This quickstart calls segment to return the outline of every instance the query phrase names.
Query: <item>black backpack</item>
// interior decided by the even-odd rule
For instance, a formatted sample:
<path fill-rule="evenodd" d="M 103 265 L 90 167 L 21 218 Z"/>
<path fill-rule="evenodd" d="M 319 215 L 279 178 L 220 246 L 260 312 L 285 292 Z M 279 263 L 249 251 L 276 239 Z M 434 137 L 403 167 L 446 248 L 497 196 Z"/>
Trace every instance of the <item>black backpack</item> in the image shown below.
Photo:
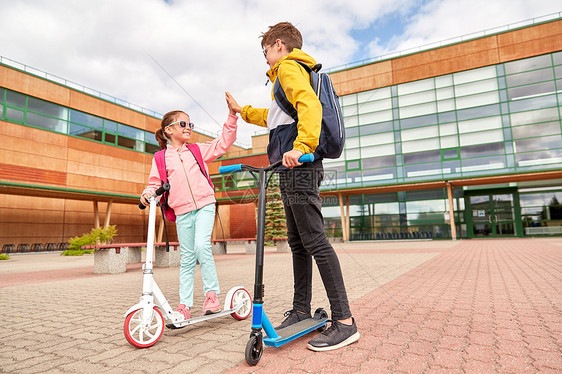
<path fill-rule="evenodd" d="M 342 113 L 338 98 L 329 75 L 324 73 L 318 73 L 322 66 L 321 64 L 317 64 L 312 68 L 300 61 L 294 60 L 306 69 L 310 76 L 310 83 L 322 106 L 322 119 L 319 143 L 314 153 L 315 159 L 330 158 L 334 159 L 339 158 L 344 148 L 345 140 L 345 131 Z M 298 123 L 298 115 L 296 110 L 287 98 L 278 80 L 276 80 L 273 91 L 275 99 L 280 108 Z"/>

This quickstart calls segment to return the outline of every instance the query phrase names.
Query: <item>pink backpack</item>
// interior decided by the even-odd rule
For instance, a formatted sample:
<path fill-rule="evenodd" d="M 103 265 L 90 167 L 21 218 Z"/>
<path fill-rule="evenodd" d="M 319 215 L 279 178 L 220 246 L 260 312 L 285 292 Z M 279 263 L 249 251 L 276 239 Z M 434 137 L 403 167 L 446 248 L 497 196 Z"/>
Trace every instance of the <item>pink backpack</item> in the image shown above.
<path fill-rule="evenodd" d="M 191 152 L 195 158 L 201 170 L 201 171 L 208 181 L 211 187 L 214 191 L 214 187 L 210 177 L 206 171 L 205 166 L 199 146 L 196 144 L 187 144 L 187 147 Z M 164 149 L 159 151 L 154 154 L 156 164 L 162 183 L 168 183 L 165 160 L 165 155 L 166 149 Z M 175 213 L 173 209 L 169 207 L 168 202 L 168 196 L 169 192 L 167 191 L 161 195 L 160 204 L 161 205 L 163 214 L 165 218 L 172 222 L 176 222 L 176 217 Z"/>

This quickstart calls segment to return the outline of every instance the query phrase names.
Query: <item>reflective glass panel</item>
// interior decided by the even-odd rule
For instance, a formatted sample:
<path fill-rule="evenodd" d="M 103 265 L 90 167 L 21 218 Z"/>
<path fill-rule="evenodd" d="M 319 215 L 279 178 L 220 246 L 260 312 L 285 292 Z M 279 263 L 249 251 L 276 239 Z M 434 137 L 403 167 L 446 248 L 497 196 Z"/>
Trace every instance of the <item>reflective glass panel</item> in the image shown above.
<path fill-rule="evenodd" d="M 21 110 L 16 109 L 8 107 L 6 107 L 6 119 L 18 122 L 23 123 L 24 119 L 24 112 Z"/>
<path fill-rule="evenodd" d="M 362 165 L 364 169 L 378 168 L 383 167 L 390 166 L 394 166 L 395 164 L 395 157 L 393 156 L 385 156 L 383 157 L 373 157 L 363 158 L 362 161 Z"/>
<path fill-rule="evenodd" d="M 540 82 L 550 81 L 554 80 L 553 68 L 548 68 L 512 75 L 506 76 L 506 79 L 508 87 L 513 87 L 535 83 Z"/>
<path fill-rule="evenodd" d="M 66 121 L 33 113 L 28 111 L 27 116 L 27 124 L 31 125 L 54 131 L 64 133 L 66 133 Z"/>
<path fill-rule="evenodd" d="M 557 105 L 557 99 L 555 94 L 538 97 L 518 100 L 509 102 L 510 111 L 513 112 L 527 111 L 529 110 L 549 107 L 553 107 Z"/>
<path fill-rule="evenodd" d="M 413 164 L 438 161 L 441 159 L 441 152 L 438 150 L 434 151 L 431 151 L 412 153 L 404 155 L 404 164 Z"/>
<path fill-rule="evenodd" d="M 503 142 L 493 143 L 471 146 L 461 148 L 461 159 L 486 156 L 492 155 L 503 154 L 504 152 L 504 144 Z"/>
<path fill-rule="evenodd" d="M 539 134 L 543 136 L 548 135 L 561 134 L 561 128 L 559 122 L 550 122 L 548 123 L 543 123 L 534 125 L 530 125 L 513 127 L 512 130 L 513 138 L 517 139 L 520 138 L 524 138 L 536 136 Z"/>
<path fill-rule="evenodd" d="M 12 106 L 13 106 L 24 109 L 26 108 L 26 96 L 22 94 L 13 91 L 7 90 L 6 91 L 6 104 Z"/>
<path fill-rule="evenodd" d="M 544 55 L 525 59 L 506 63 L 505 64 L 506 74 L 512 74 L 525 71 L 533 70 L 546 67 L 551 66 L 552 62 L 550 53 L 549 55 Z"/>
<path fill-rule="evenodd" d="M 100 141 L 102 140 L 102 132 L 98 130 L 92 128 L 71 123 L 70 125 L 69 134 L 89 139 Z"/>
<path fill-rule="evenodd" d="M 514 141 L 515 145 L 516 152 L 524 152 L 538 150 L 542 150 L 562 147 L 562 137 L 559 135 L 555 135 L 553 136 L 547 136 L 535 138 L 519 140 Z"/>
<path fill-rule="evenodd" d="M 476 118 L 488 117 L 496 115 L 500 115 L 500 107 L 497 103 L 492 105 L 490 105 L 473 108 L 465 109 L 461 109 L 457 111 L 457 118 L 459 121 L 471 119 Z"/>
<path fill-rule="evenodd" d="M 144 140 L 144 131 L 130 126 L 119 124 L 118 129 L 118 134 L 121 135 L 135 139 L 140 140 Z"/>
<path fill-rule="evenodd" d="M 554 81 L 550 81 L 552 82 L 548 82 L 531 85 L 517 87 L 515 88 L 511 88 L 507 90 L 509 100 L 512 100 L 525 97 L 548 93 L 554 93 L 556 90 Z"/>
<path fill-rule="evenodd" d="M 532 111 L 528 111 L 514 114 L 511 114 L 510 118 L 512 126 L 542 122 L 554 121 L 559 119 L 559 115 L 558 108 L 550 108 L 548 109 L 544 109 Z"/>
<path fill-rule="evenodd" d="M 67 119 L 67 108 L 63 107 L 59 105 L 38 99 L 29 96 L 28 101 L 28 110 L 58 118 L 63 119 Z"/>
<path fill-rule="evenodd" d="M 103 129 L 103 123 L 102 118 L 98 117 L 82 112 L 70 108 L 70 121 L 71 121 L 77 124 L 85 125 L 99 129 Z"/>

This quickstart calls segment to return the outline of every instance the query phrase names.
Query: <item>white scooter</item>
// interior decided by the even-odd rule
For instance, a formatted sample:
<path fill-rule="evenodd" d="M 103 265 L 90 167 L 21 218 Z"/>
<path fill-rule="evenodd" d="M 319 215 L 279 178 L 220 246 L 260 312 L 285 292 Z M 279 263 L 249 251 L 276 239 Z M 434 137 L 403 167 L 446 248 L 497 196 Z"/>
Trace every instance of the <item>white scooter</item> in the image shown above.
<path fill-rule="evenodd" d="M 143 290 L 139 303 L 133 306 L 125 313 L 124 334 L 127 341 L 132 345 L 138 348 L 146 348 L 155 344 L 161 338 L 164 328 L 164 318 L 167 322 L 166 327 L 173 329 L 181 328 L 193 324 L 215 318 L 230 315 L 238 320 L 245 320 L 252 312 L 252 300 L 248 291 L 242 287 L 232 287 L 225 297 L 224 310 L 220 312 L 187 319 L 180 313 L 172 309 L 167 300 L 153 278 L 153 263 L 156 210 L 157 204 L 156 197 L 169 190 L 169 184 L 165 183 L 150 197 L 148 233 L 147 234 L 146 261 L 143 267 Z M 138 206 L 144 208 L 143 204 Z"/>

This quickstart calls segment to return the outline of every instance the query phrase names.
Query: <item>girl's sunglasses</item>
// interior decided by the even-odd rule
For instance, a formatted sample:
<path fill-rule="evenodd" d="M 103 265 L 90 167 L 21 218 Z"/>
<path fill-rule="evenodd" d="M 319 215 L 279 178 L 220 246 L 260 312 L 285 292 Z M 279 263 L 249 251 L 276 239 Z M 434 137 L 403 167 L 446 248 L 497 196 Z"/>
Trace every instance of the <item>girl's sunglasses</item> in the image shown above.
<path fill-rule="evenodd" d="M 185 128 L 188 127 L 191 129 L 192 129 L 196 126 L 193 123 L 184 121 L 177 121 L 172 123 L 165 127 L 168 127 L 173 126 L 173 125 L 178 123 L 181 128 Z"/>

